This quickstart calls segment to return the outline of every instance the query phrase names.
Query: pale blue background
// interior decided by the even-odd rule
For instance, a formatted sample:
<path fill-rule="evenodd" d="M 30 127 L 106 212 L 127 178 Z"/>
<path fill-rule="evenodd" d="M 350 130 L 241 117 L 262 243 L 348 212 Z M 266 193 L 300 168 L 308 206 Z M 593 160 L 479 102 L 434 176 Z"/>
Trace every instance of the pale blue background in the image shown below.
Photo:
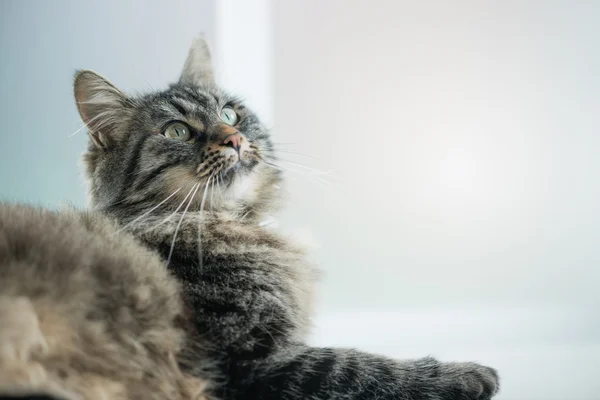
<path fill-rule="evenodd" d="M 85 206 L 85 188 L 80 159 L 87 141 L 84 129 L 70 137 L 82 125 L 72 97 L 72 78 L 76 69 L 92 69 L 107 77 L 123 90 L 145 90 L 150 87 L 160 88 L 177 78 L 193 36 L 203 31 L 210 40 L 214 31 L 214 9 L 212 1 L 176 1 L 160 2 L 111 0 L 107 1 L 64 1 L 1 0 L 0 8 L 0 199 L 24 201 L 55 207 L 64 201 Z"/>

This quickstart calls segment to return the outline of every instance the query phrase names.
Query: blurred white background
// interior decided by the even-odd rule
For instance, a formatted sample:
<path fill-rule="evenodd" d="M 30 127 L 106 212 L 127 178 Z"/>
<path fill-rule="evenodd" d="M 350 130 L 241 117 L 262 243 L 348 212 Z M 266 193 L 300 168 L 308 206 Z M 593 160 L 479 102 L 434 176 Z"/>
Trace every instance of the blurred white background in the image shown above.
<path fill-rule="evenodd" d="M 310 238 L 315 245 L 311 256 L 324 270 L 312 343 L 353 346 L 395 357 L 437 356 L 445 360 L 476 360 L 498 368 L 503 379 L 500 400 L 596 400 L 600 398 L 600 247 L 600 112 L 600 32 L 600 1 L 466 1 L 252 0 L 52 2 L 5 0 L 1 2 L 0 52 L 0 198 L 55 205 L 64 200 L 84 205 L 84 185 L 77 162 L 86 142 L 83 132 L 70 136 L 81 126 L 71 97 L 71 77 L 76 68 L 93 68 L 129 92 L 163 87 L 178 76 L 192 37 L 202 30 L 213 44 L 219 79 L 226 87 L 247 99 L 271 128 L 289 174 L 290 205 L 278 222 L 281 228 Z"/>

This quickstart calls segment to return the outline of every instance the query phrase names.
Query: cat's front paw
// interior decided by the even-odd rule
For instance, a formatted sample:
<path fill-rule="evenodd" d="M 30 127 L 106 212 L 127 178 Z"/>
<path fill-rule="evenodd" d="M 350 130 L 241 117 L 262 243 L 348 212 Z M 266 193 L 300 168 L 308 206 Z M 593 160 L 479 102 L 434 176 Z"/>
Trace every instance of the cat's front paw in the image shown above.
<path fill-rule="evenodd" d="M 495 369 L 475 363 L 443 363 L 441 366 L 442 373 L 441 378 L 444 380 L 443 385 L 446 389 L 442 399 L 445 400 L 489 400 L 499 391 L 499 377 Z"/>

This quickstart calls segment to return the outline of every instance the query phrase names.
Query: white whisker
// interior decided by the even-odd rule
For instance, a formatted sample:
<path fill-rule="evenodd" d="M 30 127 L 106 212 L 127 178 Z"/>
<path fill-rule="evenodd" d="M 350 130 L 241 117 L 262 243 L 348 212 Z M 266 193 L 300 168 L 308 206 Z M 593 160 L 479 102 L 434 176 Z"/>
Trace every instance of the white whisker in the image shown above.
<path fill-rule="evenodd" d="M 100 113 L 85 123 L 79 128 L 76 131 L 69 135 L 69 137 L 72 137 L 83 129 L 86 128 L 91 129 L 89 128 L 92 123 L 93 122 L 105 116 L 106 112 L 103 113 Z M 84 104 L 86 102 L 80 102 L 80 104 Z"/>
<path fill-rule="evenodd" d="M 294 142 L 272 142 L 272 144 L 276 146 L 279 145 L 298 145 L 298 143 Z"/>
<path fill-rule="evenodd" d="M 198 254 L 199 268 L 201 271 L 203 262 L 202 255 L 202 233 L 201 229 L 203 222 L 204 214 L 203 216 L 204 206 L 206 199 L 208 186 L 210 182 L 214 175 L 212 175 L 207 179 L 205 190 L 202 197 L 199 216 L 198 227 Z"/>
<path fill-rule="evenodd" d="M 211 204 L 210 202 L 211 213 L 215 212 L 214 211 L 214 187 L 215 179 L 212 179 L 211 187 Z M 212 178 L 212 176 L 210 177 Z"/>
<path fill-rule="evenodd" d="M 281 171 L 284 172 L 288 172 L 288 170 L 282 168 L 265 160 L 262 162 L 268 166 Z"/>
<path fill-rule="evenodd" d="M 220 171 L 216 176 L 217 181 L 217 185 L 218 195 L 221 195 L 222 193 L 222 187 L 220 183 Z"/>
<path fill-rule="evenodd" d="M 217 182 L 219 190 L 219 193 L 222 194 L 222 191 L 224 184 L 222 176 L 221 177 L 222 173 L 220 171 L 217 175 Z"/>
<path fill-rule="evenodd" d="M 196 184 L 195 186 L 196 188 L 189 201 L 181 217 L 180 218 L 175 230 L 172 241 L 167 261 L 167 267 L 170 263 L 170 262 L 173 252 L 176 239 L 179 230 L 183 220 L 196 194 L 200 186 L 200 184 Z"/>
<path fill-rule="evenodd" d="M 120 232 L 124 230 L 130 226 L 146 216 L 151 213 L 162 205 L 166 202 L 182 189 L 182 187 L 180 187 L 170 195 L 148 211 L 136 218 L 119 229 L 119 233 Z"/>
<path fill-rule="evenodd" d="M 285 150 L 278 149 L 277 148 L 276 153 L 282 153 L 287 154 L 300 156 L 309 158 L 315 160 L 320 160 L 316 157 L 315 157 L 308 155 L 302 153 L 292 152 Z"/>
<path fill-rule="evenodd" d="M 272 161 L 263 160 L 264 163 L 270 167 L 278 170 L 284 172 L 288 172 L 295 173 L 305 178 L 310 182 L 318 183 L 322 185 L 326 188 L 329 188 L 333 186 L 333 183 L 325 179 L 321 174 L 315 173 L 311 171 L 293 169 L 288 167 L 284 167 L 276 164 Z"/>
<path fill-rule="evenodd" d="M 175 211 L 165 218 L 162 221 L 152 227 L 155 229 L 167 222 L 179 211 L 192 192 L 196 187 L 197 186 L 201 185 L 199 183 L 192 186 L 192 187 L 186 196 L 180 204 Z"/>
<path fill-rule="evenodd" d="M 82 130 L 83 129 L 87 127 L 88 126 L 84 123 L 83 125 L 74 132 L 67 137 L 72 137 Z"/>
<path fill-rule="evenodd" d="M 316 174 L 323 175 L 329 175 L 336 171 L 337 170 L 322 171 L 315 168 L 309 167 L 300 163 L 291 161 L 278 157 L 270 156 L 271 161 L 277 161 L 289 164 L 306 170 Z"/>
<path fill-rule="evenodd" d="M 209 186 L 214 175 L 211 175 L 208 179 L 207 181 L 205 190 L 202 198 L 200 210 L 201 214 L 204 210 L 204 207 L 207 195 L 208 184 Z"/>

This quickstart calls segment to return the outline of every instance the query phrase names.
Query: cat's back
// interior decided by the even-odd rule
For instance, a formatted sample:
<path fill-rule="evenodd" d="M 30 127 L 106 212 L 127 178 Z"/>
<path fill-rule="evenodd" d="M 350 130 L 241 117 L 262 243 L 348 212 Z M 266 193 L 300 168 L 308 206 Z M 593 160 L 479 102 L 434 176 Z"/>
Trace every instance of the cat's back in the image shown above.
<path fill-rule="evenodd" d="M 183 318 L 178 284 L 168 273 L 158 255 L 144 247 L 106 218 L 96 214 L 73 211 L 56 212 L 23 205 L 0 204 L 0 342 L 0 393 L 38 390 L 48 393 L 62 393 L 63 397 L 127 399 L 140 398 L 157 399 L 194 397 L 202 391 L 202 382 L 182 376 L 174 360 L 183 345 L 184 335 L 178 324 Z"/>

